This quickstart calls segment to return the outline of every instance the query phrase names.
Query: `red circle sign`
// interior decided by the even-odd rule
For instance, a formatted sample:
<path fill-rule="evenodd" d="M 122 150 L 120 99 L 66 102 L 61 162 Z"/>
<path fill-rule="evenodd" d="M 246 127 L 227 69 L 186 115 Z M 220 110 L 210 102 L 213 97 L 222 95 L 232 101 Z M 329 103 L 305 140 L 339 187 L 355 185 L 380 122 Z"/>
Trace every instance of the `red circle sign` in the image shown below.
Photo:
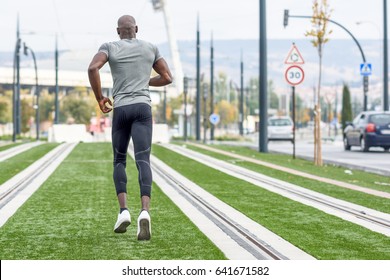
<path fill-rule="evenodd" d="M 303 69 L 299 66 L 295 65 L 293 65 L 288 68 L 287 69 L 285 73 L 285 78 L 288 83 L 293 86 L 300 84 L 304 79 L 304 73 Z"/>

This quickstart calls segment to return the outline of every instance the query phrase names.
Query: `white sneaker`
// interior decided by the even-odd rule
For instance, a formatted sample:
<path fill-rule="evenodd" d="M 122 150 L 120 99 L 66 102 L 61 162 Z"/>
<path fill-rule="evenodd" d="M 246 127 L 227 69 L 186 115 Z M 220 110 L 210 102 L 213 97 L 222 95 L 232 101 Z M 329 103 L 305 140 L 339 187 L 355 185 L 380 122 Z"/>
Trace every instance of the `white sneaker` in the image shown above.
<path fill-rule="evenodd" d="M 149 214 L 148 211 L 144 210 L 142 210 L 138 218 L 138 227 L 137 234 L 138 240 L 150 240 L 151 236 L 151 219 Z"/>
<path fill-rule="evenodd" d="M 126 232 L 127 228 L 130 224 L 131 222 L 131 218 L 130 214 L 128 210 L 125 210 L 121 212 L 123 213 L 118 214 L 118 218 L 116 223 L 114 227 L 114 232 L 117 233 L 122 233 Z"/>

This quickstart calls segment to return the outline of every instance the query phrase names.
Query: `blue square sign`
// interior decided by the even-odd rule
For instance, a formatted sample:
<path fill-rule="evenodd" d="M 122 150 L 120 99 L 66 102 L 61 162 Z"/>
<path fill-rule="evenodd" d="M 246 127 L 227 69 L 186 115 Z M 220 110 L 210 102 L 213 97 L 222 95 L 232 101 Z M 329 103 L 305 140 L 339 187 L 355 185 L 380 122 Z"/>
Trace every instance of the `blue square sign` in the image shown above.
<path fill-rule="evenodd" d="M 370 63 L 361 63 L 360 66 L 360 74 L 363 76 L 368 76 L 372 74 L 372 64 Z"/>

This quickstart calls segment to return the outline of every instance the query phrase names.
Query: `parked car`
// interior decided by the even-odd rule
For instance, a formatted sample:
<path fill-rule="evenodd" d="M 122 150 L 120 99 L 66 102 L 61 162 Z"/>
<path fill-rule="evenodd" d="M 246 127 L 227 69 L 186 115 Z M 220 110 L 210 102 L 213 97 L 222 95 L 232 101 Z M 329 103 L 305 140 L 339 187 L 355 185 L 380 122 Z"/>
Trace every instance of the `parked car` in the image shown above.
<path fill-rule="evenodd" d="M 291 141 L 293 144 L 293 131 L 294 127 L 293 122 L 291 118 L 287 116 L 282 116 L 276 117 L 277 116 L 268 118 L 268 141 Z"/>
<path fill-rule="evenodd" d="M 389 151 L 390 145 L 390 111 L 383 112 L 371 111 L 361 112 L 352 122 L 347 122 L 344 131 L 343 135 L 344 147 L 345 150 L 350 150 L 352 146 L 360 146 L 362 151 L 366 152 L 369 151 L 370 147 L 382 147 L 385 151 Z"/>

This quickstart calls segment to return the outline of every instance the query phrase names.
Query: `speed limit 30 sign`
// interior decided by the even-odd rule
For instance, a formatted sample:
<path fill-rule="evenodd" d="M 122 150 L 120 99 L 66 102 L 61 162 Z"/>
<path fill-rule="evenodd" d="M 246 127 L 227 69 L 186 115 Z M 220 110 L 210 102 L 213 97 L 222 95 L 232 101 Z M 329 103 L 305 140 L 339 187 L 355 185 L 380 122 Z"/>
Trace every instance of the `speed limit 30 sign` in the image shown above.
<path fill-rule="evenodd" d="M 295 65 L 291 65 L 293 66 L 288 67 L 285 73 L 285 78 L 288 83 L 293 86 L 295 86 L 303 82 L 304 78 L 304 73 L 303 69 L 299 66 Z"/>

